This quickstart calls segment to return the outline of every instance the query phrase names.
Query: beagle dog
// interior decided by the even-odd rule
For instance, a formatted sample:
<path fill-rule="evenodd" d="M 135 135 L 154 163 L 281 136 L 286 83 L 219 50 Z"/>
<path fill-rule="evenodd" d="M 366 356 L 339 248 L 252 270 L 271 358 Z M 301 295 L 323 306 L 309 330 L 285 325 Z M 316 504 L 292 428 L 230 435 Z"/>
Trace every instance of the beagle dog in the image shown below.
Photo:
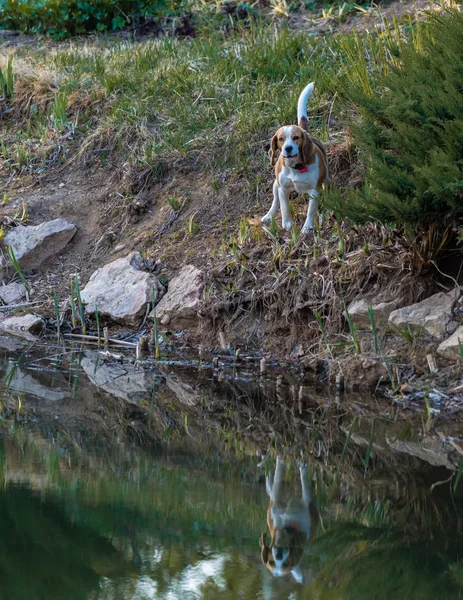
<path fill-rule="evenodd" d="M 275 576 L 292 575 L 297 582 L 302 583 L 302 572 L 299 565 L 306 544 L 316 531 L 319 521 L 318 513 L 315 503 L 312 499 L 312 491 L 308 476 L 307 465 L 299 465 L 302 494 L 301 498 L 290 495 L 283 495 L 282 484 L 285 467 L 283 460 L 278 456 L 277 460 L 274 479 L 271 475 L 266 477 L 266 488 L 270 501 L 267 513 L 267 522 L 271 538 L 270 546 L 267 542 L 267 534 L 263 532 L 260 539 L 261 555 L 262 561 Z"/>
<path fill-rule="evenodd" d="M 299 96 L 297 111 L 298 117 L 298 125 L 284 126 L 280 128 L 272 138 L 269 154 L 272 166 L 275 165 L 275 181 L 273 187 L 273 202 L 269 211 L 262 219 L 262 223 L 269 224 L 274 217 L 280 204 L 282 216 L 282 225 L 285 230 L 291 230 L 293 225 L 289 204 L 289 193 L 294 190 L 300 193 L 308 193 L 310 200 L 307 217 L 302 228 L 302 233 L 307 234 L 314 226 L 314 216 L 318 207 L 319 188 L 326 184 L 332 183 L 329 175 L 326 151 L 320 141 L 310 136 L 308 132 L 307 105 L 308 100 L 314 88 L 314 83 L 309 83 Z M 275 155 L 280 152 L 277 161 Z"/>

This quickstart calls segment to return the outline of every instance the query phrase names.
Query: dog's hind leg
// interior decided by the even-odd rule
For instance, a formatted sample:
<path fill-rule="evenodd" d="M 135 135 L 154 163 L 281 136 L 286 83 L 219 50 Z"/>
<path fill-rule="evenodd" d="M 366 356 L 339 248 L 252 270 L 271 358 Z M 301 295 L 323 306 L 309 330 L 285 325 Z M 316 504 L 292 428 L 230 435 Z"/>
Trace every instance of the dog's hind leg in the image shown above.
<path fill-rule="evenodd" d="M 307 464 L 300 464 L 299 466 L 301 486 L 302 488 L 302 501 L 304 505 L 308 508 L 310 503 L 312 500 L 312 492 L 311 485 L 309 481 L 308 472 L 308 468 Z"/>
<path fill-rule="evenodd" d="M 278 182 L 275 180 L 273 187 L 273 201 L 270 209 L 268 212 L 261 220 L 264 224 L 269 224 L 274 217 L 277 211 L 279 203 Z"/>
<path fill-rule="evenodd" d="M 277 504 L 278 504 L 281 491 L 283 478 L 285 470 L 285 466 L 284 462 L 281 457 L 277 456 L 275 475 L 272 487 L 272 500 Z"/>
<path fill-rule="evenodd" d="M 306 220 L 301 230 L 304 235 L 314 228 L 314 216 L 317 211 L 318 207 L 318 200 L 319 192 L 315 189 L 311 189 L 309 193 L 309 197 L 310 199 L 308 211 Z"/>
<path fill-rule="evenodd" d="M 271 500 L 272 498 L 273 478 L 273 474 L 271 472 L 270 474 L 266 476 L 266 490 L 268 495 Z"/>

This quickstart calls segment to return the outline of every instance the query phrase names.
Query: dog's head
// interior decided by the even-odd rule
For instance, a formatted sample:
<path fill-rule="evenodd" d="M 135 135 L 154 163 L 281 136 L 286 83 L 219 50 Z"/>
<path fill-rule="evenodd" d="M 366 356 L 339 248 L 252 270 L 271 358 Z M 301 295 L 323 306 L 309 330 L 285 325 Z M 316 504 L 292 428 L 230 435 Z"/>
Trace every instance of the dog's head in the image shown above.
<path fill-rule="evenodd" d="M 301 119 L 300 125 L 285 126 L 280 128 L 275 134 L 272 139 L 269 154 L 272 166 L 275 164 L 278 151 L 288 164 L 302 162 L 305 164 L 310 164 L 311 155 L 313 151 L 312 142 L 310 137 L 305 129 L 306 120 Z"/>
<path fill-rule="evenodd" d="M 282 576 L 292 574 L 296 581 L 302 583 L 302 575 L 299 566 L 307 539 L 305 533 L 297 528 L 289 527 L 273 530 L 270 545 L 267 545 L 267 537 L 265 531 L 261 536 L 260 540 L 261 554 L 262 561 L 274 576 Z"/>

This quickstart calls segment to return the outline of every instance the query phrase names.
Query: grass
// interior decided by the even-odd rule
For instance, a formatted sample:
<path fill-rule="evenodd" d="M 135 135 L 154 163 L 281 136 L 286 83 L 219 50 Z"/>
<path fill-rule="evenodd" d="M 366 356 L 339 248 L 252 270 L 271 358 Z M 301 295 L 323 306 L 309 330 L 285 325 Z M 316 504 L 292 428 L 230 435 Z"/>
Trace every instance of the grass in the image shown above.
<path fill-rule="evenodd" d="M 85 318 L 85 312 L 83 303 L 81 298 L 79 278 L 79 274 L 76 274 L 75 279 L 75 287 L 74 289 L 77 300 L 77 304 L 78 312 L 80 318 L 81 324 L 82 334 L 85 335 L 87 334 L 87 330 Z"/>
<path fill-rule="evenodd" d="M 55 290 L 53 292 L 54 303 L 55 313 L 56 327 L 57 331 L 57 335 L 58 341 L 60 338 L 60 318 L 59 303 L 57 294 Z"/>
<path fill-rule="evenodd" d="M 6 68 L 4 69 L 0 68 L 0 96 L 6 97 L 8 99 L 12 99 L 14 91 L 15 76 L 13 70 L 13 60 L 11 56 L 9 56 L 6 62 Z"/>
<path fill-rule="evenodd" d="M 9 245 L 7 248 L 7 254 L 13 266 L 20 278 L 28 293 L 31 288 L 21 268 L 18 260 L 15 255 L 13 248 Z"/>
<path fill-rule="evenodd" d="M 151 169 L 154 175 L 162 162 L 180 158 L 195 160 L 200 168 L 229 169 L 242 171 L 251 178 L 267 164 L 265 145 L 273 129 L 282 122 L 294 122 L 298 93 L 310 79 L 316 81 L 316 92 L 310 102 L 309 115 L 313 133 L 329 132 L 328 115 L 345 120 L 349 107 L 349 98 L 343 93 L 345 76 L 362 81 L 373 89 L 375 73 L 386 68 L 389 60 L 397 55 L 408 34 L 400 27 L 373 32 L 362 37 L 355 35 L 332 38 L 311 38 L 283 27 L 276 34 L 272 26 L 251 23 L 249 28 L 224 36 L 212 31 L 189 41 L 165 38 L 140 44 L 123 42 L 110 44 L 102 38 L 84 46 L 59 47 L 52 52 L 18 50 L 9 80 L 16 77 L 16 117 L 14 126 L 8 127 L 0 153 L 0 164 L 5 170 L 18 172 L 25 167 L 33 174 L 48 164 L 58 147 L 62 148 L 57 164 L 79 148 L 82 155 L 94 155 L 103 162 L 110 156 L 130 174 L 134 170 Z M 64 138 L 62 127 L 68 120 L 75 123 L 77 139 Z M 28 141 L 32 138 L 38 142 L 32 146 Z"/>
<path fill-rule="evenodd" d="M 374 317 L 374 312 L 371 304 L 369 304 L 368 307 L 368 313 L 372 331 L 374 343 L 374 350 L 376 354 L 378 354 L 380 349 L 379 342 L 376 325 Z"/>

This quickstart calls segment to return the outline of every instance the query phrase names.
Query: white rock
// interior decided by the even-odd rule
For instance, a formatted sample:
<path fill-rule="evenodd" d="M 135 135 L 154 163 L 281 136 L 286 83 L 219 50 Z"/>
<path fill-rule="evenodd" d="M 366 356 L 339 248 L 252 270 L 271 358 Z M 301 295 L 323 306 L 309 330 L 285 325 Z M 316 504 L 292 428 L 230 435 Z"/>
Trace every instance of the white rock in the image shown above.
<path fill-rule="evenodd" d="M 9 246 L 13 249 L 15 256 L 23 270 L 34 269 L 38 267 L 46 260 L 52 256 L 59 254 L 72 238 L 76 232 L 76 226 L 60 218 L 34 226 L 19 226 L 9 231 L 3 238 L 2 243 L 5 249 Z M 6 254 L 0 258 L 0 278 L 5 278 L 9 270 L 13 268 Z"/>
<path fill-rule="evenodd" d="M 14 333 L 19 333 L 24 332 L 35 333 L 39 332 L 43 329 L 44 323 L 41 317 L 31 314 L 27 314 L 27 315 L 11 317 L 7 318 L 0 322 L 0 329 Z"/>
<path fill-rule="evenodd" d="M 6 305 L 15 304 L 21 302 L 26 296 L 26 288 L 23 283 L 15 282 L 16 283 L 11 283 L 5 286 L 0 286 L 0 298 Z"/>
<path fill-rule="evenodd" d="M 142 270 L 143 266 L 143 261 L 140 253 L 136 252 L 125 257 L 114 261 L 95 271 L 90 278 L 87 284 L 81 293 L 82 300 L 86 307 L 86 313 L 94 314 L 97 306 L 98 313 L 121 323 L 131 325 L 137 324 L 146 311 L 148 302 L 151 302 L 153 289 L 157 291 L 158 297 L 165 292 L 164 288 L 157 278 L 152 274 Z"/>
<path fill-rule="evenodd" d="M 169 283 L 168 290 L 166 294 L 156 306 L 156 315 L 160 323 L 165 325 L 169 324 L 169 328 L 176 330 L 180 330 L 194 326 L 198 324 L 198 312 L 203 294 L 205 277 L 203 271 L 192 265 L 186 265 Z"/>
<path fill-rule="evenodd" d="M 409 325 L 411 330 L 416 331 L 425 330 L 431 335 L 438 338 L 445 335 L 447 325 L 453 318 L 452 310 L 454 305 L 460 294 L 460 290 L 456 289 L 448 293 L 441 292 L 430 297 L 418 303 L 393 311 L 389 317 L 389 324 L 398 327 L 405 327 Z"/>
<path fill-rule="evenodd" d="M 348 307 L 349 315 L 353 323 L 361 327 L 369 328 L 371 324 L 368 311 L 369 306 L 371 303 L 374 316 L 375 325 L 379 326 L 387 323 L 390 313 L 395 310 L 400 306 L 400 299 L 395 300 L 388 302 L 379 302 L 374 299 L 369 301 L 362 299 L 352 301 Z"/>
<path fill-rule="evenodd" d="M 460 352 L 459 339 L 463 347 L 463 325 L 458 327 L 456 331 L 447 339 L 440 344 L 437 349 L 438 354 L 445 357 L 451 358 L 460 356 Z"/>

